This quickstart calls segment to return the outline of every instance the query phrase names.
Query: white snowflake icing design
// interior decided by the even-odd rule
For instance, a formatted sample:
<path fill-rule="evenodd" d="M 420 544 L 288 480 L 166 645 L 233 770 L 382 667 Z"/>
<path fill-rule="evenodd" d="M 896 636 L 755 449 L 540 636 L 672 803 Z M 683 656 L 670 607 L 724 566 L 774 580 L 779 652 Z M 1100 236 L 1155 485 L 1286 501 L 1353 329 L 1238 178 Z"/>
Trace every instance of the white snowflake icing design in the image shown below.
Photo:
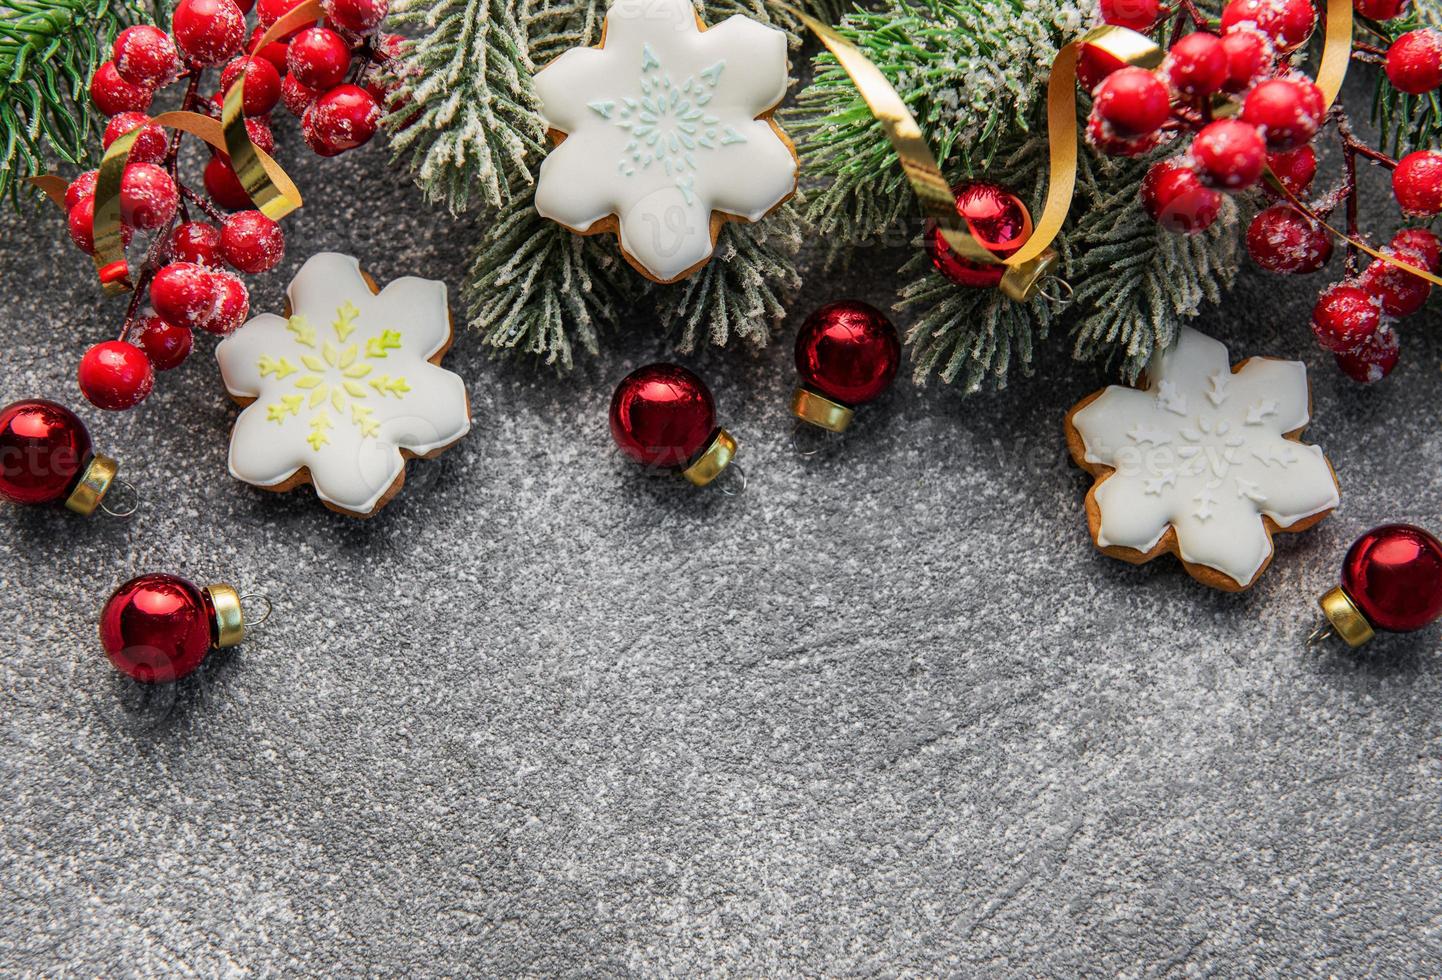
<path fill-rule="evenodd" d="M 539 213 L 583 234 L 616 215 L 624 252 L 649 276 L 664 283 L 683 278 L 712 255 L 712 215 L 716 212 L 752 221 L 761 219 L 796 191 L 796 157 L 765 116 L 781 102 L 789 82 L 785 34 L 739 15 L 703 31 L 688 0 L 618 0 L 608 11 L 603 47 L 571 49 L 535 76 L 547 126 L 567 136 L 544 161 L 536 194 Z"/>
<path fill-rule="evenodd" d="M 1149 370 L 1150 388 L 1142 390 L 1113 386 L 1073 416 L 1073 424 L 1085 444 L 1085 462 L 1115 469 L 1096 485 L 1095 498 L 1101 514 L 1097 545 L 1149 552 L 1174 527 L 1183 561 L 1219 570 L 1241 586 L 1249 586 L 1273 553 L 1263 516 L 1283 529 L 1336 507 L 1340 501 L 1336 481 L 1322 450 L 1284 437 L 1307 426 L 1311 401 L 1304 364 L 1255 358 L 1233 374 L 1224 344 L 1185 327 L 1175 348 L 1159 357 Z"/>
<path fill-rule="evenodd" d="M 226 387 L 233 396 L 255 400 L 240 415 L 231 438 L 230 470 L 241 481 L 270 488 L 285 483 L 306 467 L 318 497 L 340 509 L 361 515 L 373 511 L 405 469 L 402 449 L 423 457 L 460 440 L 469 430 L 468 400 L 461 377 L 429 362 L 450 343 L 451 333 L 446 285 L 414 277 L 394 281 L 377 295 L 372 293 L 354 257 L 324 252 L 309 259 L 289 285 L 290 318 L 267 314 L 252 319 L 219 345 L 216 352 Z"/>

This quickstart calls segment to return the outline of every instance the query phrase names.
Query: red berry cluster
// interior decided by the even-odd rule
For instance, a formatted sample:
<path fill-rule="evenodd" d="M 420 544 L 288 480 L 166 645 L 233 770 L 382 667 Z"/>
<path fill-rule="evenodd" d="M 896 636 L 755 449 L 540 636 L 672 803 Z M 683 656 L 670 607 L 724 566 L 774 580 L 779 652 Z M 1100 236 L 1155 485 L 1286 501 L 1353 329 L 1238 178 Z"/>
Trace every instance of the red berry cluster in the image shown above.
<path fill-rule="evenodd" d="M 1192 137 L 1184 152 L 1151 166 L 1140 189 L 1143 207 L 1165 230 L 1189 235 L 1209 228 L 1220 215 L 1223 193 L 1239 193 L 1258 186 L 1268 169 L 1292 196 L 1308 195 L 1317 174 L 1318 156 L 1310 144 L 1327 123 L 1334 120 L 1343 143 L 1346 173 L 1343 185 L 1310 208 L 1324 220 L 1356 195 L 1356 158 L 1361 157 L 1393 168 L 1393 189 L 1404 214 L 1429 217 L 1442 212 L 1442 151 L 1421 151 L 1396 162 L 1356 138 L 1339 108 L 1328 114 L 1321 90 L 1292 63 L 1315 29 L 1317 16 L 1310 0 L 1230 0 L 1223 11 L 1219 35 L 1189 0 L 1180 0 L 1176 28 L 1196 28 L 1175 42 L 1157 72 L 1120 65 L 1102 51 L 1084 50 L 1077 73 L 1093 96 L 1087 136 L 1094 147 L 1108 155 L 1137 156 L 1172 140 Z M 1347 374 L 1362 381 L 1378 381 L 1396 364 L 1398 347 L 1391 321 L 1418 311 L 1431 293 L 1428 282 L 1382 261 L 1359 273 L 1357 249 L 1348 248 L 1348 280 L 1323 292 L 1313 317 L 1314 333 Z M 1334 255 L 1331 232 L 1286 202 L 1263 209 L 1250 224 L 1245 238 L 1250 256 L 1263 268 L 1277 273 L 1302 274 L 1320 271 Z M 1442 31 L 1416 31 L 1402 37 L 1387 55 L 1387 70 L 1397 88 L 1416 94 L 1442 87 Z M 1148 32 L 1170 15 L 1158 0 L 1101 0 L 1102 15 L 1108 23 Z M 1442 252 L 1431 232 L 1414 228 L 1399 234 L 1386 251 L 1417 267 L 1436 272 Z M 1354 0 L 1359 13 L 1381 21 L 1401 14 L 1408 0 Z M 1263 191 L 1275 199 L 1282 196 L 1269 184 Z M 1347 231 L 1357 238 L 1354 220 Z"/>
<path fill-rule="evenodd" d="M 94 102 L 110 119 L 103 137 L 103 146 L 138 130 L 120 185 L 122 240 L 128 246 L 137 231 L 149 238 L 135 293 L 120 338 L 93 346 L 80 361 L 79 386 L 90 401 L 102 409 L 129 409 L 146 398 L 154 386 L 154 371 L 176 368 L 191 353 L 194 329 L 225 335 L 239 327 L 248 315 L 248 291 L 236 273 L 259 274 L 274 268 L 284 256 L 284 237 L 279 225 L 254 208 L 226 153 L 213 149 L 202 176 L 204 195 L 184 183 L 178 172 L 180 133 L 168 134 L 146 114 L 158 89 L 184 84 L 183 109 L 220 117 L 225 93 L 244 74 L 242 97 L 250 141 L 269 154 L 276 150 L 269 114 L 279 103 L 301 118 L 305 141 L 316 153 L 329 157 L 364 144 L 374 136 L 385 102 L 393 101 L 380 79 L 398 53 L 402 37 L 376 34 L 388 11 L 388 0 L 323 0 L 326 26 L 314 22 L 256 50 L 266 31 L 303 0 L 179 0 L 168 32 L 149 24 L 127 28 L 114 40 L 113 58 L 94 72 L 89 91 Z M 83 252 L 94 253 L 95 170 L 77 176 L 65 194 L 70 237 Z M 205 71 L 220 67 L 219 90 L 207 100 L 199 95 Z M 254 3 L 257 23 L 247 35 L 246 16 Z M 148 286 L 149 310 L 139 308 Z"/>

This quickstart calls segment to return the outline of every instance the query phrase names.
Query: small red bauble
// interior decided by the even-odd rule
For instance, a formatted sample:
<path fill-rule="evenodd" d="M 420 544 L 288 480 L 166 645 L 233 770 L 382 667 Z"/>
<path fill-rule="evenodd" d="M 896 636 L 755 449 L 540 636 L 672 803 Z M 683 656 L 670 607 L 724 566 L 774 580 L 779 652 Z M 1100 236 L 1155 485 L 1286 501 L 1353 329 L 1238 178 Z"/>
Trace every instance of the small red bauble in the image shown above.
<path fill-rule="evenodd" d="M 351 63 L 350 45 L 336 32 L 326 27 L 313 27 L 302 31 L 290 42 L 287 54 L 287 67 L 289 74 L 300 86 L 323 91 L 338 85 L 343 81 Z"/>
<path fill-rule="evenodd" d="M 171 232 L 166 245 L 165 255 L 169 263 L 191 263 L 214 268 L 222 264 L 220 231 L 212 225 L 197 221 L 180 223 Z"/>
<path fill-rule="evenodd" d="M 227 218 L 221 233 L 221 249 L 226 261 L 238 271 L 253 274 L 263 273 L 275 267 L 284 256 L 284 235 L 279 225 L 258 210 L 250 210 L 236 213 Z"/>
<path fill-rule="evenodd" d="M 1141 198 L 1144 208 L 1153 219 L 1167 231 L 1182 234 L 1195 234 L 1211 226 L 1220 214 L 1222 199 L 1218 192 L 1203 186 L 1195 171 L 1179 161 L 1169 160 L 1152 165 L 1141 185 Z"/>
<path fill-rule="evenodd" d="M 1020 199 L 1000 185 L 986 181 L 971 181 L 958 184 L 953 189 L 959 215 L 964 219 L 973 237 L 986 248 L 1003 258 L 1009 257 L 1023 246 L 1033 230 L 1031 215 Z M 1005 266 L 974 261 L 957 254 L 947 242 L 935 221 L 927 221 L 924 234 L 927 250 L 936 269 L 954 283 L 967 287 L 990 288 L 998 285 L 1006 272 Z"/>
<path fill-rule="evenodd" d="M 320 156 L 332 156 L 363 145 L 374 136 L 382 111 L 375 98 L 362 87 L 351 84 L 342 84 L 321 95 L 305 112 L 302 122 L 303 134 L 308 146 Z"/>
<path fill-rule="evenodd" d="M 168 224 L 174 216 L 179 204 L 179 192 L 173 180 L 163 168 L 151 163 L 131 163 L 125 167 L 122 177 L 120 197 L 121 218 L 125 224 L 143 231 L 154 231 Z"/>
<path fill-rule="evenodd" d="M 1442 272 L 1442 242 L 1437 235 L 1424 228 L 1410 228 L 1399 231 L 1390 242 L 1393 247 L 1412 253 L 1422 259 L 1422 267 L 1433 273 Z"/>
<path fill-rule="evenodd" d="M 703 381 L 691 371 L 673 364 L 659 363 L 642 367 L 625 378 L 616 389 L 610 407 L 609 419 L 613 439 L 626 456 L 644 466 L 681 470 L 688 480 L 700 486 L 710 482 L 733 457 L 736 443 L 725 430 L 717 427 L 713 395 Z"/>
<path fill-rule="evenodd" d="M 102 342 L 90 348 L 82 358 L 78 372 L 78 382 L 82 392 L 91 403 L 104 410 L 117 411 L 129 409 L 140 403 L 151 393 L 154 383 L 154 374 L 151 363 L 142 350 L 128 343 L 119 340 Z"/>
<path fill-rule="evenodd" d="M 1325 101 L 1319 88 L 1309 80 L 1301 78 L 1271 79 L 1258 85 L 1245 98 L 1241 120 L 1256 127 L 1263 133 L 1268 149 L 1273 152 L 1294 150 L 1310 142 L 1320 128 L 1325 112 Z"/>
<path fill-rule="evenodd" d="M 1318 167 L 1318 160 L 1315 151 L 1309 144 L 1290 151 L 1268 154 L 1268 165 L 1285 188 L 1295 195 L 1300 197 L 1309 190 L 1315 178 Z"/>
<path fill-rule="evenodd" d="M 1185 97 L 1193 98 L 1209 96 L 1221 90 L 1229 78 L 1229 60 L 1221 39 L 1215 35 L 1204 32 L 1195 32 L 1184 37 L 1171 47 L 1162 71 L 1174 91 Z"/>
<path fill-rule="evenodd" d="M 184 362 L 191 352 L 193 345 L 193 334 L 190 329 L 169 323 L 157 316 L 151 315 L 142 319 L 138 335 L 138 342 L 156 370 L 163 371 L 172 370 Z"/>
<path fill-rule="evenodd" d="M 1170 97 L 1166 87 L 1155 73 L 1139 67 L 1128 67 L 1111 74 L 1101 82 L 1094 94 L 1094 110 L 1111 128 L 1116 135 L 1130 139 L 1154 133 L 1170 116 Z"/>
<path fill-rule="evenodd" d="M 1228 93 L 1239 94 L 1248 90 L 1273 67 L 1275 59 L 1275 50 L 1271 40 L 1258 31 L 1238 30 L 1222 36 L 1222 47 L 1227 59 L 1227 78 L 1223 87 Z"/>
<path fill-rule="evenodd" d="M 886 316 L 869 304 L 854 299 L 827 304 L 811 314 L 798 332 L 794 356 L 802 385 L 793 397 L 793 412 L 801 419 L 838 432 L 850 425 L 852 408 L 874 401 L 891 386 L 901 362 L 901 344 L 895 328 Z"/>
<path fill-rule="evenodd" d="M 1353 0 L 1354 11 L 1361 16 L 1380 21 L 1386 21 L 1400 16 L 1408 7 L 1410 0 Z"/>
<path fill-rule="evenodd" d="M 228 92 L 244 71 L 245 76 L 242 99 L 244 113 L 248 116 L 262 116 L 270 112 L 281 99 L 281 77 L 274 65 L 266 59 L 254 56 L 244 56 L 230 61 L 221 74 L 221 89 Z"/>
<path fill-rule="evenodd" d="M 1317 271 L 1327 264 L 1333 253 L 1333 245 L 1329 233 L 1293 208 L 1283 205 L 1277 205 L 1264 210 L 1255 217 L 1248 229 L 1246 240 L 1248 251 L 1257 264 L 1271 272 L 1290 274 L 1308 274 Z"/>
<path fill-rule="evenodd" d="M 1106 24 L 1123 27 L 1140 32 L 1145 32 L 1151 29 L 1165 13 L 1160 0 L 1101 0 L 1100 5 L 1101 16 Z"/>
<path fill-rule="evenodd" d="M 1380 301 L 1357 285 L 1338 283 L 1323 292 L 1314 308 L 1311 327 L 1318 342 L 1324 349 L 1334 352 L 1342 352 L 1354 350 L 1375 334 L 1380 326 L 1382 313 Z"/>
<path fill-rule="evenodd" d="M 149 87 L 136 85 L 124 79 L 117 70 L 114 62 L 105 62 L 95 71 L 90 84 L 90 96 L 97 107 L 104 115 L 111 116 L 127 111 L 142 112 L 147 110 L 152 100 L 153 92 Z"/>
<path fill-rule="evenodd" d="M 1359 279 L 1359 285 L 1379 301 L 1385 314 L 1394 317 L 1410 316 L 1423 308 L 1431 294 L 1431 284 L 1404 269 L 1380 260 L 1374 260 L 1367 268 Z M 1384 254 L 1394 257 L 1420 268 L 1426 265 L 1425 257 L 1390 246 L 1382 250 Z"/>
<path fill-rule="evenodd" d="M 1353 351 L 1341 352 L 1334 355 L 1338 368 L 1358 383 L 1369 384 L 1379 382 L 1389 375 L 1399 362 L 1400 354 L 1400 339 L 1397 331 L 1387 324 L 1383 324 L 1374 335 Z"/>
<path fill-rule="evenodd" d="M 1424 628 L 1442 616 L 1442 542 L 1425 530 L 1411 525 L 1396 524 L 1376 528 L 1360 538 L 1347 553 L 1342 570 L 1341 588 L 1373 629 L 1389 632 L 1411 632 Z"/>
<path fill-rule="evenodd" d="M 117 138 L 136 130 L 141 130 L 133 142 L 127 158 L 129 163 L 160 164 L 167 154 L 167 138 L 161 126 L 152 124 L 149 115 L 137 112 L 126 112 L 112 116 L 102 136 L 102 146 L 107 149 Z"/>
<path fill-rule="evenodd" d="M 1388 49 L 1385 68 L 1389 80 L 1396 89 L 1407 94 L 1422 95 L 1442 87 L 1442 31 L 1431 29 L 1421 29 L 1401 35 Z"/>
<path fill-rule="evenodd" d="M 1219 120 L 1209 124 L 1198 133 L 1192 145 L 1191 155 L 1203 183 L 1216 188 L 1235 191 L 1250 187 L 1261 177 L 1266 163 L 1266 144 L 1257 127 L 1237 120 Z"/>
<path fill-rule="evenodd" d="M 66 407 L 46 400 L 32 399 L 11 404 L 0 410 L 0 496 L 19 505 L 36 505 L 57 502 L 66 498 L 80 481 L 94 457 L 91 439 L 82 421 Z"/>
<path fill-rule="evenodd" d="M 227 155 L 216 153 L 211 156 L 203 172 L 203 182 L 207 192 L 217 205 L 228 210 L 248 209 L 254 206 L 249 196 L 234 170 Z"/>
<path fill-rule="evenodd" d="M 231 0 L 179 0 L 172 18 L 172 35 L 177 46 L 188 61 L 197 66 L 218 65 L 239 51 L 245 38 L 245 20 L 240 8 Z"/>
<path fill-rule="evenodd" d="M 1392 174 L 1393 193 L 1404 213 L 1410 216 L 1429 217 L 1442 213 L 1442 151 L 1432 150 L 1421 150 L 1409 154 L 1401 159 Z"/>
<path fill-rule="evenodd" d="M 171 80 L 179 69 L 179 59 L 176 47 L 168 34 L 156 27 L 149 25 L 135 25 L 125 29 L 118 34 L 112 48 L 113 61 L 121 77 L 135 85 L 153 89 Z"/>
<path fill-rule="evenodd" d="M 1316 23 L 1316 12 L 1309 0 L 1231 0 L 1223 11 L 1222 27 L 1225 34 L 1251 24 L 1267 36 L 1285 53 L 1300 47 L 1310 38 Z"/>
<path fill-rule="evenodd" d="M 225 649 L 239 644 L 245 636 L 245 621 L 238 592 L 228 585 L 211 585 L 203 589 L 180 577 L 167 574 L 147 574 L 121 585 L 107 601 L 101 613 L 99 631 L 101 644 L 109 660 L 121 672 L 141 683 L 167 683 L 188 677 L 201 665 L 211 649 Z"/>
<path fill-rule="evenodd" d="M 369 34 L 378 28 L 388 13 L 388 0 L 322 0 L 322 4 L 327 20 L 342 29 L 358 35 Z"/>

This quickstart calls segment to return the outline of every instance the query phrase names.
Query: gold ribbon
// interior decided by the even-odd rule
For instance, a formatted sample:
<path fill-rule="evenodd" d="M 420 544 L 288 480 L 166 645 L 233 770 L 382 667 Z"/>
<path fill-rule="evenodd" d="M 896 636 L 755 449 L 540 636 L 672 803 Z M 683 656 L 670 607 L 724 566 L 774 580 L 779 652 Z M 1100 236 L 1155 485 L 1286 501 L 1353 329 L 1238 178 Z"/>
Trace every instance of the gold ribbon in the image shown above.
<path fill-rule="evenodd" d="M 195 112 L 177 111 L 161 113 L 148 124 L 192 134 L 228 156 L 240 182 L 256 207 L 273 220 L 279 220 L 302 205 L 301 192 L 275 160 L 250 140 L 243 109 L 244 71 L 226 93 L 221 122 Z M 121 215 L 121 184 L 131 150 L 142 129 L 137 128 L 115 140 L 103 155 L 97 173 L 93 222 L 94 262 L 103 289 L 107 295 L 116 295 L 134 290 L 125 253 Z M 255 52 L 289 32 L 317 21 L 322 15 L 320 0 L 308 0 L 282 17 L 252 46 Z M 66 183 L 56 175 L 40 175 L 30 181 L 63 208 Z"/>

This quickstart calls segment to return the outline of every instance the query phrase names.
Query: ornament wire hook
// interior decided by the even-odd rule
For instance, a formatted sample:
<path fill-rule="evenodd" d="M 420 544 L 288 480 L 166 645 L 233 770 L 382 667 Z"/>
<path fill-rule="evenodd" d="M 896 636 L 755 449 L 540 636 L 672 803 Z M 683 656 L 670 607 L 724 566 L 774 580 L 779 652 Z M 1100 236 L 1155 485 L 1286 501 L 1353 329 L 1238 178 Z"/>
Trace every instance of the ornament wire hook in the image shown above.
<path fill-rule="evenodd" d="M 1315 649 L 1321 646 L 1336 635 L 1336 629 L 1329 623 L 1323 623 L 1314 629 L 1306 642 L 1307 649 Z"/>
<path fill-rule="evenodd" d="M 745 493 L 748 483 L 747 471 L 740 464 L 732 463 L 727 469 L 724 477 L 719 486 L 720 492 L 729 497 L 735 497 Z"/>
<path fill-rule="evenodd" d="M 791 436 L 791 446 L 800 457 L 807 459 L 813 458 L 820 454 L 827 442 L 829 434 L 816 426 L 798 421 L 793 426 Z"/>
<path fill-rule="evenodd" d="M 244 618 L 248 627 L 254 627 L 263 625 L 271 618 L 273 611 L 273 603 L 268 597 L 262 594 L 248 593 L 240 596 L 239 600 L 243 609 L 247 601 L 263 603 L 265 608 L 262 617 L 254 619 L 248 615 Z"/>
<path fill-rule="evenodd" d="M 1047 276 L 1042 282 L 1037 291 L 1038 295 L 1056 307 L 1058 311 L 1063 310 L 1071 305 L 1075 295 L 1073 287 L 1064 279 L 1058 276 Z"/>
<path fill-rule="evenodd" d="M 141 498 L 137 489 L 127 481 L 116 479 L 100 505 L 101 510 L 110 517 L 118 519 L 127 519 L 137 512 L 141 503 Z"/>

